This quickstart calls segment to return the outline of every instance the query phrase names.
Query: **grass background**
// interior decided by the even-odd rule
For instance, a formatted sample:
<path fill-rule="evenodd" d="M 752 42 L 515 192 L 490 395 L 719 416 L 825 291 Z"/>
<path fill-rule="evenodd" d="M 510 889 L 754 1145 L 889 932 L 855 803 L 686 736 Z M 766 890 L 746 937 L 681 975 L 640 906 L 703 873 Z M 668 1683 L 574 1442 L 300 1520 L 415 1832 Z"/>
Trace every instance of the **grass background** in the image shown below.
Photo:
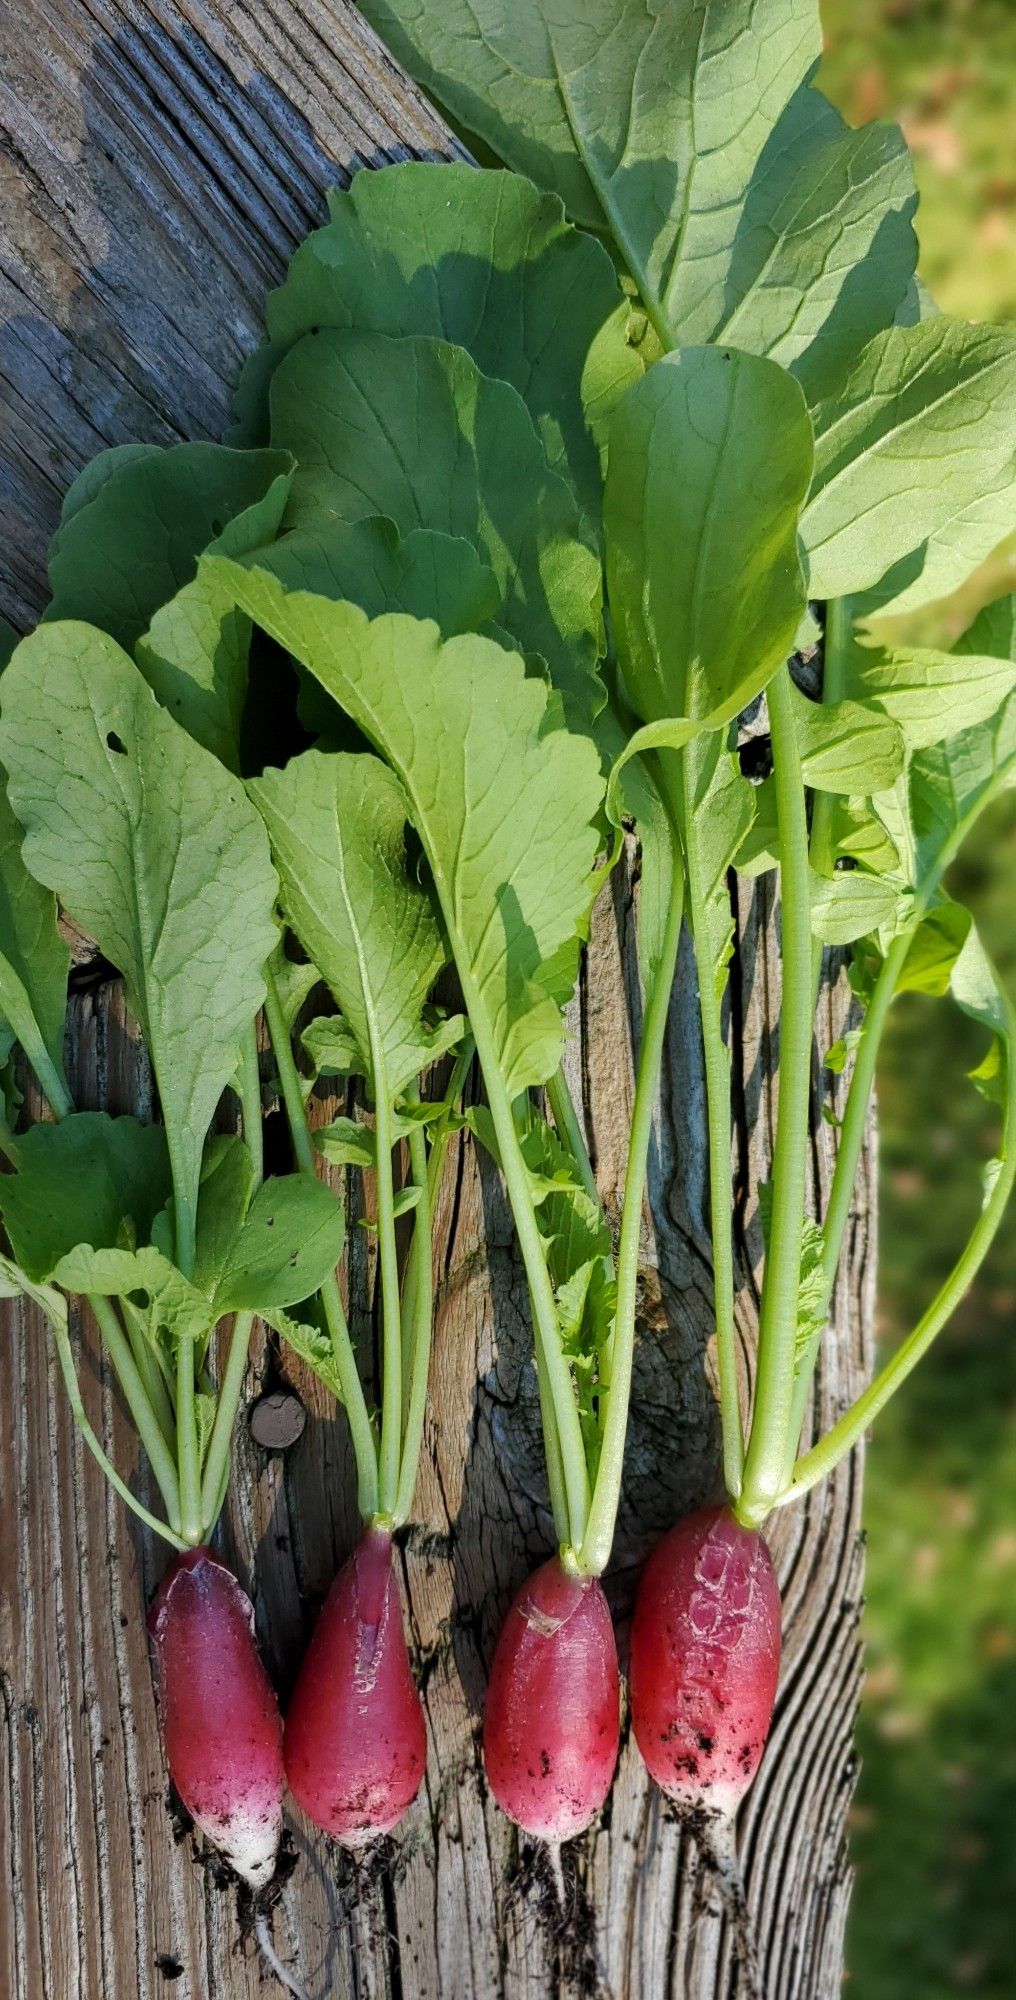
<path fill-rule="evenodd" d="M 869 1542 L 867 1628 L 868 1672 L 860 1735 L 863 1769 L 852 1828 L 858 1876 L 848 1948 L 849 1987 L 862 2000 L 1014 2000 L 1016 1980 L 1016 1221 L 1007 1221 L 974 1290 L 925 1362 L 880 1420 L 870 1453 L 866 1513 Z M 913 149 L 920 193 L 921 272 L 942 307 L 965 318 L 1016 319 L 1016 0 L 822 0 L 827 52 L 819 81 L 853 124 L 884 115 L 901 121 Z M 947 1004 L 909 996 L 894 1010 L 879 1079 L 882 1173 L 879 1336 L 887 1348 L 910 1329 L 960 1249 L 979 1201 L 977 1161 L 989 1153 L 994 1135 L 990 1113 L 963 1079 L 980 1054 L 983 1039 Z M 976 910 L 991 951 L 1016 989 L 1016 807 L 1004 801 L 983 825 L 952 881 Z M 915 635 L 927 641 L 957 636 L 982 602 L 1016 587 L 1015 540 L 951 603 L 923 616 Z"/>

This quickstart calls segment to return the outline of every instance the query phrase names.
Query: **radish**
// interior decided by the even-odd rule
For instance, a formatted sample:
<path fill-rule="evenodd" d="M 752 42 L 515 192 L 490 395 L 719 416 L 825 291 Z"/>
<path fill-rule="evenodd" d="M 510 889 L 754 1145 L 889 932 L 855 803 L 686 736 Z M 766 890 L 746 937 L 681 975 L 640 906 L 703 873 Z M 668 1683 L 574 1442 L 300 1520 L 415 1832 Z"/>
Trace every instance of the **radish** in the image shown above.
<path fill-rule="evenodd" d="M 411 1673 L 398 1590 L 393 1570 L 391 1532 L 372 1524 L 333 1582 L 303 1663 L 285 1723 L 284 1750 L 286 1773 L 293 1796 L 311 1821 L 350 1849 L 364 1846 L 396 1826 L 420 1789 L 426 1762 L 426 1734 L 422 1703 Z"/>
<path fill-rule="evenodd" d="M 164 1577 L 149 1614 L 148 1628 L 154 1647 L 166 1758 L 172 1782 L 195 1823 L 252 1891 L 263 1889 L 273 1876 L 282 1827 L 283 1764 L 281 1722 L 276 1699 L 255 1644 L 253 1607 L 233 1574 L 206 1546 L 180 1553 Z"/>
<path fill-rule="evenodd" d="M 599 1578 L 569 1572 L 555 1556 L 529 1578 L 513 1600 L 495 1650 L 484 1709 L 483 1745 L 486 1773 L 492 1792 L 506 1814 L 527 1833 L 554 1843 L 584 1832 L 605 1801 L 614 1773 L 619 1747 L 619 1679 L 615 1639 L 609 1610 Z"/>
<path fill-rule="evenodd" d="M 655 1548 L 646 1565 L 638 1591 L 631 1633 L 630 1694 L 634 1736 L 650 1773 L 673 1800 L 725 1816 L 732 1816 L 758 1769 L 770 1727 L 780 1664 L 780 1596 L 768 1549 L 760 1533 L 739 1525 L 725 1504 L 701 1510 L 678 1523 Z"/>

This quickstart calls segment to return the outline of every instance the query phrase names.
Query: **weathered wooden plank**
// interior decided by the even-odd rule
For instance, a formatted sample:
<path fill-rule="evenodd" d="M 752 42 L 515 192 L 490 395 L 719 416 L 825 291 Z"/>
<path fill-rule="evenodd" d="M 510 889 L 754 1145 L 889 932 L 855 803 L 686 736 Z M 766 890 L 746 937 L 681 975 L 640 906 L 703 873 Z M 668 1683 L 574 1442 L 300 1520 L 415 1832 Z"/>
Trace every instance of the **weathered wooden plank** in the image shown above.
<path fill-rule="evenodd" d="M 320 214 L 324 187 L 363 164 L 454 150 L 446 132 L 347 6 L 278 0 L 252 10 L 201 0 L 31 0 L 0 15 L 0 489 L 4 515 L 0 603 L 22 625 L 44 601 L 43 554 L 64 487 L 102 443 L 223 434 L 231 382 L 292 243 Z M 236 1902 L 171 1834 L 142 1616 L 161 1559 L 112 1498 L 69 1423 L 53 1361 L 36 1316 L 7 1309 L 0 1339 L 0 1664 L 4 1699 L 0 1794 L 0 1992 L 28 2000 L 149 2000 L 263 1992 L 257 1960 L 237 1945 Z M 416 1527 L 402 1557 L 412 1637 L 425 1687 L 430 1744 L 427 1787 L 383 1865 L 354 1866 L 296 1825 L 297 1863 L 276 1912 L 276 1943 L 312 1993 L 460 2000 L 578 1993 L 584 1976 L 575 1930 L 554 1924 L 535 1859 L 484 1795 L 477 1731 L 486 1665 L 507 1596 L 552 1538 L 538 1444 L 525 1294 L 497 1181 L 463 1147 L 450 1168 L 439 1213 L 434 1380 Z M 787 1607 L 787 1661 L 772 1748 L 743 1821 L 742 1849 L 768 2000 L 830 2000 L 839 1990 L 847 1892 L 844 1832 L 858 1673 L 859 1471 L 855 1463 L 773 1531 Z M 717 1430 L 708 1377 L 711 1307 L 700 1064 L 688 957 L 676 989 L 651 1179 L 644 1310 L 629 1476 L 609 1585 L 624 1628 L 637 1561 L 654 1532 L 716 1485 Z M 731 1933 L 707 1866 L 649 1789 L 629 1745 L 607 1814 L 575 1851 L 574 1902 L 590 1915 L 587 1959 L 614 2000 L 706 2000 L 736 1992 Z M 354 1538 L 354 1488 L 343 1424 L 311 1381 L 292 1370 L 311 1416 L 292 1453 L 269 1457 L 242 1430 L 222 1535 L 254 1595 L 265 1653 L 283 1692 L 327 1581 Z M 630 1095 L 634 990 L 631 881 L 622 878 L 598 905 L 569 1058 L 608 1204 L 620 1199 Z M 742 1198 L 740 1329 L 750 1355 L 758 1236 L 754 1192 L 772 1140 L 771 1058 L 780 997 L 775 915 L 766 888 L 741 895 L 733 1009 L 740 1117 L 736 1166 Z M 79 994 L 72 1008 L 73 1080 L 79 1103 L 144 1108 L 151 1092 L 117 986 Z M 857 1387 L 868 1359 L 872 1233 L 870 1154 L 816 1399 L 825 1422 Z M 82 1368 L 88 1413 L 122 1467 L 136 1465 L 136 1448 L 83 1327 Z M 365 1375 L 375 1360 L 363 1258 L 353 1272 L 351 1304 Z M 813 1199 L 828 1185 L 833 1133 L 816 1122 Z M 262 1346 L 251 1361 L 251 1396 L 277 1365 Z M 838 988 L 822 1030 L 832 1041 L 845 1004 Z"/>

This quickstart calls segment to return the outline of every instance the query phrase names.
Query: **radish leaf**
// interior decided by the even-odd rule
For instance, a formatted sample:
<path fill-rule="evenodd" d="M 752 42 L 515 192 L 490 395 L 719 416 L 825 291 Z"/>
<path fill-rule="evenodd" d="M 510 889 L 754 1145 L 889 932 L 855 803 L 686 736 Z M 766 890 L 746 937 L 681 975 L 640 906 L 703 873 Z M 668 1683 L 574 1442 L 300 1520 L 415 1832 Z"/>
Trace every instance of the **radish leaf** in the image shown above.
<path fill-rule="evenodd" d="M 404 789 L 410 818 L 422 842 L 473 1024 L 479 1009 L 510 1096 L 547 1079 L 558 1065 L 563 1034 L 558 953 L 574 943 L 589 910 L 597 836 L 593 822 L 604 793 L 595 749 L 589 742 L 557 729 L 545 735 L 548 695 L 541 682 L 527 680 L 522 661 L 486 640 L 468 635 L 442 644 L 434 626 L 391 615 L 370 623 L 355 607 L 300 594 L 287 596 L 270 575 L 229 567 L 240 604 L 312 671 L 393 768 Z"/>
<path fill-rule="evenodd" d="M 293 759 L 283 771 L 268 771 L 248 788 L 264 819 L 281 880 L 283 906 L 288 924 L 332 991 L 357 1050 L 358 1065 L 372 1095 L 392 1104 L 434 1056 L 422 1020 L 423 1006 L 446 957 L 430 898 L 410 873 L 405 844 L 407 805 L 399 779 L 375 756 L 327 755 L 313 750 Z"/>
<path fill-rule="evenodd" d="M 599 467 L 583 404 L 602 422 L 624 387 L 642 371 L 637 355 L 627 342 L 628 310 L 611 259 L 600 244 L 567 224 L 560 202 L 519 176 L 458 165 L 408 162 L 378 172 L 357 174 L 348 191 L 334 190 L 329 197 L 330 221 L 297 247 L 283 285 L 268 298 L 268 344 L 252 356 L 241 377 L 237 403 L 244 442 L 268 441 L 268 385 L 279 360 L 302 335 L 321 328 L 357 328 L 370 334 L 437 336 L 467 350 L 483 374 L 510 383 L 526 403 L 551 465 L 569 476 L 585 512 L 599 520 L 601 489 Z"/>
<path fill-rule="evenodd" d="M 378 514 L 391 518 L 402 536 L 422 527 L 471 541 L 496 578 L 501 600 L 500 620 L 524 652 L 541 655 L 576 722 L 585 723 L 601 709 L 605 697 L 595 668 L 600 648 L 600 566 L 579 537 L 579 518 L 573 492 L 549 466 L 531 419 L 515 389 L 481 375 L 465 350 L 422 336 L 397 340 L 351 331 L 326 331 L 297 343 L 275 374 L 272 390 L 272 438 L 292 451 L 300 463 L 285 524 L 326 537 L 333 523 Z"/>
<path fill-rule="evenodd" d="M 685 717 L 715 725 L 738 714 L 789 654 L 806 601 L 805 581 L 798 555 L 797 522 L 811 472 L 811 432 L 802 394 L 792 379 L 770 362 L 718 348 L 693 348 L 665 358 L 624 399 L 613 422 L 605 501 L 609 597 L 626 692 L 646 723 Z"/>
<path fill-rule="evenodd" d="M 53 891 L 125 976 L 129 1000 L 148 1041 L 167 1133 L 177 1197 L 192 1225 L 205 1135 L 219 1098 L 235 1067 L 240 1036 L 252 1021 L 263 997 L 262 967 L 277 936 L 271 914 L 277 886 L 263 825 L 238 784 L 159 707 L 138 671 L 113 640 L 81 624 L 43 625 L 21 648 L 5 674 L 0 754 L 9 771 L 11 802 L 26 830 L 24 858 L 35 877 Z"/>
<path fill-rule="evenodd" d="M 892 597 L 893 613 L 916 609 L 953 590 L 1016 524 L 1016 332 L 1008 328 L 971 325 L 940 315 L 915 327 L 893 327 L 877 336 L 815 408 L 815 480 L 802 520 L 802 535 L 810 557 L 812 594 L 835 598 L 869 589 L 909 558 Z"/>

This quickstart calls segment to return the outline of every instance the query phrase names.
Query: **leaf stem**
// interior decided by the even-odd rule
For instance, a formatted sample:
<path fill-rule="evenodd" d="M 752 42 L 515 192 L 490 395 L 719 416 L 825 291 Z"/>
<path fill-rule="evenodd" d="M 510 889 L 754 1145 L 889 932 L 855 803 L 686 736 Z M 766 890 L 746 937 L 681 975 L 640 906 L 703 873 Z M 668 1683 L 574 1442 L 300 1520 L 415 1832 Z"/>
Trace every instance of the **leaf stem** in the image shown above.
<path fill-rule="evenodd" d="M 681 827 L 687 874 L 687 905 L 697 968 L 699 1016 L 702 1035 L 707 1117 L 709 1187 L 717 1364 L 725 1488 L 733 1501 L 739 1495 L 743 1478 L 745 1450 L 741 1415 L 734 1316 L 734 1279 L 731 1210 L 731 1155 L 732 1145 L 731 1068 L 722 1022 L 722 996 L 718 993 L 706 923 L 708 873 L 702 851 L 700 813 L 692 782 L 695 745 L 680 753 L 682 802 Z"/>
<path fill-rule="evenodd" d="M 357 1470 L 358 1503 L 362 1519 L 370 1521 L 378 1510 L 378 1466 L 374 1436 L 335 1275 L 323 1282 L 320 1295 L 331 1342 Z M 298 1169 L 316 1178 L 314 1149 L 307 1115 L 278 988 L 271 967 L 265 967 L 266 994 L 265 1015 Z"/>
<path fill-rule="evenodd" d="M 177 1351 L 177 1376 L 176 1405 L 180 1499 L 181 1533 L 188 1544 L 197 1545 L 202 1539 L 201 1485 L 195 1398 L 194 1342 L 189 1334 L 179 1339 Z"/>
<path fill-rule="evenodd" d="M 798 1447 L 809 1388 L 824 1330 L 824 1317 L 828 1313 L 853 1196 L 857 1170 L 864 1143 L 869 1106 L 884 1026 L 912 940 L 912 929 L 895 939 L 883 962 L 864 1021 L 839 1134 L 837 1155 L 822 1229 L 823 1239 L 822 1261 L 823 1289 L 819 1313 L 822 1321 L 799 1362 L 788 1445 L 788 1476 Z"/>
<path fill-rule="evenodd" d="M 575 1162 L 583 1188 L 593 1201 L 599 1204 L 599 1195 L 590 1156 L 563 1070 L 560 1066 L 546 1086 L 547 1099 L 558 1135 Z"/>
<path fill-rule="evenodd" d="M 566 1523 L 557 1522 L 559 1539 L 578 1550 L 584 1534 L 589 1503 L 589 1488 L 584 1445 L 575 1392 L 561 1340 L 556 1305 L 535 1216 L 527 1168 L 521 1149 L 512 1109 L 486 1017 L 485 1007 L 464 953 L 459 960 L 460 981 L 482 1071 L 503 1174 L 526 1274 L 533 1316 L 538 1368 L 542 1367 L 541 1388 L 549 1476 L 552 1472 L 553 1440 L 548 1436 L 547 1405 L 552 1405 L 566 1506 Z"/>
<path fill-rule="evenodd" d="M 180 1551 L 188 1545 L 174 1530 L 140 1503 L 113 1466 L 98 1439 L 87 1417 L 81 1396 L 68 1329 L 54 1317 L 49 1320 L 73 1419 L 86 1445 L 113 1488 L 144 1525 Z"/>
<path fill-rule="evenodd" d="M 176 1465 L 145 1390 L 127 1339 L 122 1330 L 111 1302 L 103 1296 L 90 1294 L 87 1301 L 99 1328 L 135 1427 L 143 1444 L 163 1499 L 171 1528 L 177 1533 L 182 1533 L 180 1491 Z"/>
<path fill-rule="evenodd" d="M 646 1003 L 636 1079 L 625 1181 L 617 1265 L 617 1301 L 611 1369 L 601 1447 L 589 1517 L 579 1553 L 579 1565 L 588 1574 L 599 1575 L 609 1559 L 620 1496 L 633 1360 L 642 1220 L 650 1142 L 685 900 L 683 868 L 675 839 L 675 872 L 656 978 Z"/>
<path fill-rule="evenodd" d="M 201 1478 L 200 1510 L 202 1518 L 201 1540 L 209 1539 L 221 1506 L 219 1495 L 224 1473 L 229 1465 L 233 1427 L 244 1383 L 254 1316 L 252 1312 L 238 1312 L 234 1317 L 226 1365 L 218 1391 L 216 1410 Z"/>
<path fill-rule="evenodd" d="M 999 991 L 1004 1001 L 1008 1026 L 1006 1093 L 998 1173 L 962 1253 L 945 1282 L 909 1337 L 903 1341 L 872 1383 L 821 1440 L 801 1458 L 785 1491 L 776 1499 L 780 1507 L 801 1496 L 836 1467 L 854 1447 L 894 1393 L 919 1362 L 968 1289 L 988 1251 L 1000 1225 L 1016 1178 L 1016 1011 L 999 982 Z"/>
<path fill-rule="evenodd" d="M 419 1125 L 410 1131 L 408 1142 L 413 1179 L 422 1192 L 415 1211 L 411 1258 L 413 1281 L 406 1309 L 411 1310 L 410 1327 L 411 1344 L 406 1373 L 408 1395 L 401 1449 L 401 1460 L 393 1512 L 395 1524 L 400 1526 L 411 1514 L 421 1448 L 426 1405 L 433 1319 L 432 1218 L 426 1135 Z M 411 1101 L 419 1102 L 419 1089 L 406 1093 Z"/>
<path fill-rule="evenodd" d="M 755 1398 L 742 1489 L 734 1511 L 745 1526 L 758 1527 L 783 1488 L 793 1399 L 805 1199 L 813 1036 L 812 941 L 810 923 L 809 849 L 805 792 L 795 725 L 789 669 L 785 663 L 771 679 L 767 691 L 772 745 L 780 859 L 783 987 L 780 1019 L 778 1119 L 773 1165 L 770 1238 L 765 1263 L 759 1333 Z"/>
<path fill-rule="evenodd" d="M 845 694 L 846 668 L 851 642 L 852 622 L 851 599 L 829 600 L 826 606 L 823 651 L 822 705 L 839 702 Z M 832 830 L 836 799 L 834 794 L 817 790 L 813 795 L 810 846 L 811 864 L 819 875 L 832 875 L 834 860 Z M 812 941 L 812 977 L 813 995 L 817 997 L 820 982 L 824 946 L 820 938 Z"/>
<path fill-rule="evenodd" d="M 174 1451 L 176 1446 L 176 1427 L 172 1405 L 164 1376 L 147 1337 L 142 1316 L 127 1298 L 121 1301 L 123 1318 L 129 1343 L 147 1394 L 169 1448 Z"/>
<path fill-rule="evenodd" d="M 256 1024 L 252 1024 L 241 1045 L 240 1090 L 243 1136 L 252 1162 L 255 1190 L 263 1180 L 264 1166 L 262 1110 L 259 1057 Z"/>
<path fill-rule="evenodd" d="M 393 1121 L 391 1104 L 380 1087 L 375 1094 L 375 1136 L 378 1238 L 382 1318 L 382 1415 L 378 1461 L 380 1514 L 393 1516 L 399 1487 L 402 1410 L 402 1340 L 393 1169 Z"/>

